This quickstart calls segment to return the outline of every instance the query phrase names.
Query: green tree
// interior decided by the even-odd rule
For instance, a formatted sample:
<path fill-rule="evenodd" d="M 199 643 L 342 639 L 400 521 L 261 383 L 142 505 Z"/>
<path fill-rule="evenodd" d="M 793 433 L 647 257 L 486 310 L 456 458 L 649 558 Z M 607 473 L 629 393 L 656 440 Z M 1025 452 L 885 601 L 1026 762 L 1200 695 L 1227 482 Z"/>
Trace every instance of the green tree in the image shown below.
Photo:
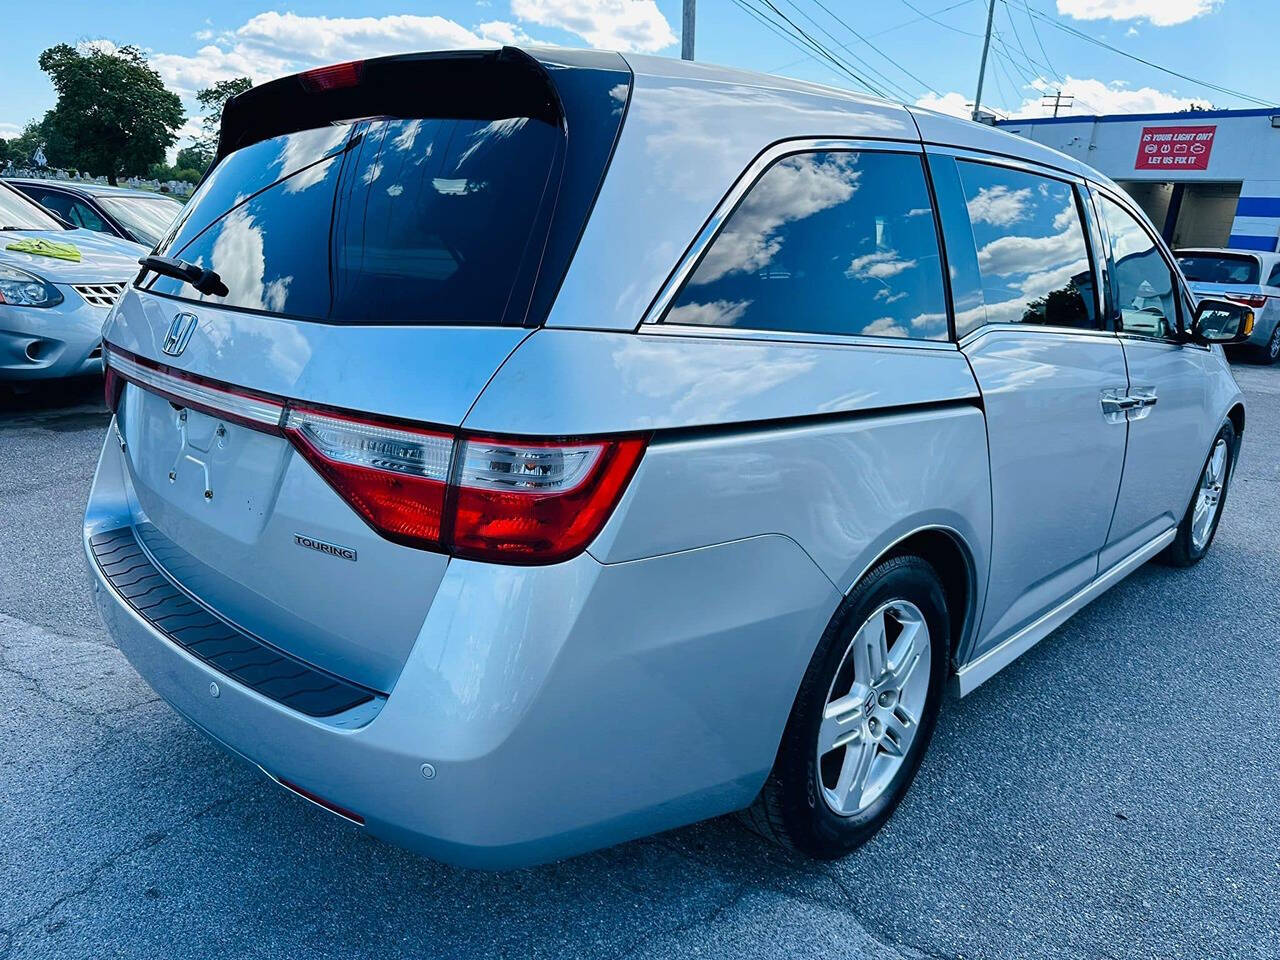
<path fill-rule="evenodd" d="M 210 155 L 197 144 L 180 149 L 177 153 L 174 168 L 193 170 L 201 173 L 206 169 L 210 161 Z"/>
<path fill-rule="evenodd" d="M 165 88 L 159 74 L 149 66 L 139 48 L 126 46 L 112 52 L 95 47 L 82 54 L 65 43 L 44 50 L 37 62 L 50 77 L 59 97 L 55 106 L 40 123 L 46 139 L 46 153 L 52 165 L 69 166 L 107 177 L 114 185 L 120 176 L 142 175 L 152 163 L 162 162 L 184 119 L 180 98 Z"/>
<path fill-rule="evenodd" d="M 245 76 L 216 82 L 210 87 L 197 91 L 196 98 L 203 113 L 202 124 L 203 134 L 192 146 L 200 150 L 203 161 L 197 168 L 202 171 L 208 166 L 216 152 L 223 111 L 228 100 L 250 89 L 253 85 L 251 80 Z M 178 166 L 185 166 L 180 160 Z"/>

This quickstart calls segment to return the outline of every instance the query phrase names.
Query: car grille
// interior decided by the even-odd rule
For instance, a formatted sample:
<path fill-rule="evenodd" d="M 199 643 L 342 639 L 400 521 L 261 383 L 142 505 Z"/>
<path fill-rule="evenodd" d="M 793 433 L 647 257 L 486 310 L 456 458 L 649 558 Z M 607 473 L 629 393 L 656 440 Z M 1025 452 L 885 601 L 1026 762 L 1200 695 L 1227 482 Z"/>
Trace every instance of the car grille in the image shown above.
<path fill-rule="evenodd" d="M 108 307 L 112 306 L 124 290 L 126 282 L 118 283 L 82 284 L 73 284 L 73 289 L 90 305 L 101 307 Z"/>

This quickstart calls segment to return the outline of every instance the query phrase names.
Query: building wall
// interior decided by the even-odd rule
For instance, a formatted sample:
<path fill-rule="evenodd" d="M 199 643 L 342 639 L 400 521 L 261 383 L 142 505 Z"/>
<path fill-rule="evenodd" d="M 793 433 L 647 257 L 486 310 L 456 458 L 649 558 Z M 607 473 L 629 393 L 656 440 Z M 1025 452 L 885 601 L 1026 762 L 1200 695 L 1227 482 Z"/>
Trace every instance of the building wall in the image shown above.
<path fill-rule="evenodd" d="M 1274 109 L 1095 117 L 1072 117 L 1001 121 L 997 126 L 1073 156 L 1114 180 L 1185 183 L 1240 182 L 1241 187 L 1230 231 L 1229 246 L 1274 251 L 1280 241 L 1280 129 L 1272 126 L 1271 116 L 1280 117 L 1280 107 Z M 1147 126 L 1175 127 L 1215 125 L 1216 129 L 1206 170 L 1170 168 L 1154 170 L 1136 170 L 1141 132 Z"/>

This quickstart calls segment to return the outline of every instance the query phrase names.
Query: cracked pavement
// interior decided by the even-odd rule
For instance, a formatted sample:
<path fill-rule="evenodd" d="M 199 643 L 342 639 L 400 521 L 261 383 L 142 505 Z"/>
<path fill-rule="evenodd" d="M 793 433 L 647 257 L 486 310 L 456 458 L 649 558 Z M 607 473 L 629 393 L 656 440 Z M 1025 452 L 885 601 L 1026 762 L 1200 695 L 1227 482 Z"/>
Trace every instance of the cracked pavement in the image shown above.
<path fill-rule="evenodd" d="M 1280 752 L 1277 748 L 1280 488 L 1280 368 L 1236 367 L 1250 404 L 1244 451 L 1213 552 L 1192 571 L 1147 566 L 1104 596 L 968 699 L 948 703 L 919 780 L 887 828 L 862 850 L 835 865 L 800 861 L 764 844 L 731 819 L 713 821 L 546 867 L 497 875 L 456 870 L 392 848 L 274 786 L 247 765 L 226 756 L 155 697 L 114 648 L 91 608 L 79 542 L 80 515 L 106 422 L 91 384 L 39 394 L 0 415 L 0 960 L 42 957 L 502 957 L 647 958 L 687 956 L 867 958 L 1180 957 L 1274 958 L 1280 954 Z"/>

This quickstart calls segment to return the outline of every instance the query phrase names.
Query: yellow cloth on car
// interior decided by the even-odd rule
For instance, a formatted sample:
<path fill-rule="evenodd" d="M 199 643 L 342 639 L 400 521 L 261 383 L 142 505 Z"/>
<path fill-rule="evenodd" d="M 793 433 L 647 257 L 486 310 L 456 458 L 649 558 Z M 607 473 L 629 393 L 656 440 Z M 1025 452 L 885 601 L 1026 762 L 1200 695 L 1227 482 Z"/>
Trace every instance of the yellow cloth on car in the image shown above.
<path fill-rule="evenodd" d="M 26 238 L 9 243 L 4 249 L 34 255 L 45 256 L 75 262 L 81 262 L 81 254 L 78 248 L 73 244 L 39 239 Z"/>

